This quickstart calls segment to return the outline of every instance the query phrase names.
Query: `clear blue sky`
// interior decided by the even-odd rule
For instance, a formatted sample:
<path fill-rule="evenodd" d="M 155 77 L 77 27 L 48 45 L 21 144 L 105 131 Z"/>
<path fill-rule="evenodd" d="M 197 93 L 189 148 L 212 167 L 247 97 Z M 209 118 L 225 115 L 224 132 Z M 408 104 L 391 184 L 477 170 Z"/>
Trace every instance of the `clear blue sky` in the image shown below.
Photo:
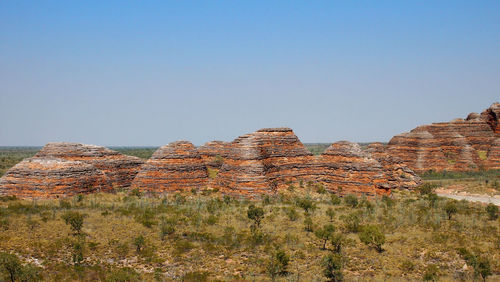
<path fill-rule="evenodd" d="M 449 120 L 482 110 L 500 98 L 500 1 L 153 1 L 0 1 L 0 145 L 42 145 L 50 141 L 71 141 L 104 145 L 162 145 L 177 140 L 189 140 L 198 145 L 214 139 L 229 141 L 240 135 L 264 127 L 291 126 L 303 142 L 364 141 L 387 141 L 394 135 L 426 123 Z"/>

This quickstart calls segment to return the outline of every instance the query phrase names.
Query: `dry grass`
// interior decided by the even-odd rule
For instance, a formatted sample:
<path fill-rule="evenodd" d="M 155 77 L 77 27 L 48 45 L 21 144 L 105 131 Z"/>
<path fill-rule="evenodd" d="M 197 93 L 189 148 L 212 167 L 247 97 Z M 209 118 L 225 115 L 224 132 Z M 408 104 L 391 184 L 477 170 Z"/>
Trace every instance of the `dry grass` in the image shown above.
<path fill-rule="evenodd" d="M 13 200 L 0 203 L 2 217 L 9 222 L 8 227 L 0 232 L 0 250 L 16 254 L 25 262 L 36 260 L 40 263 L 43 278 L 50 280 L 104 280 L 118 277 L 123 268 L 129 267 L 133 269 L 123 275 L 137 272 L 139 279 L 160 281 L 190 277 L 198 281 L 203 278 L 225 280 L 270 280 L 265 267 L 275 249 L 284 250 L 290 258 L 287 275 L 277 279 L 296 281 L 323 281 L 321 258 L 332 251 L 330 243 L 327 250 L 320 250 L 321 242 L 313 233 L 304 230 L 304 212 L 294 204 L 295 198 L 304 196 L 287 192 L 269 201 L 256 203 L 266 212 L 258 233 L 251 233 L 251 220 L 246 216 L 250 201 L 224 198 L 220 194 L 204 195 L 185 194 L 187 201 L 182 204 L 179 196 L 155 197 L 128 196 L 124 193 L 87 195 L 80 202 L 75 198 L 61 204 L 58 200 L 30 201 Z M 482 206 L 463 202 L 458 203 L 459 213 L 448 221 L 442 207 L 446 200 L 440 198 L 432 208 L 429 200 L 415 193 L 403 192 L 394 194 L 394 206 L 388 207 L 380 198 L 372 201 L 372 208 L 361 198 L 359 207 L 353 208 L 343 204 L 331 205 L 329 194 L 317 194 L 312 187 L 308 193 L 318 208 L 311 214 L 315 229 L 331 222 L 325 211 L 331 207 L 335 212 L 333 224 L 346 238 L 342 252 L 347 261 L 342 273 L 349 280 L 361 278 L 379 280 L 421 279 L 428 264 L 437 264 L 442 280 L 474 277 L 472 268 L 462 269 L 465 262 L 455 250 L 466 245 L 470 250 L 489 258 L 492 270 L 498 274 L 500 270 L 500 253 L 498 247 L 499 220 L 489 221 Z M 357 213 L 362 225 L 373 224 L 380 226 L 387 237 L 382 254 L 360 242 L 357 234 L 348 232 L 345 226 L 344 215 Z M 69 209 L 86 214 L 83 230 L 85 234 L 84 263 L 76 268 L 72 262 L 72 245 L 76 238 L 60 216 Z M 144 236 L 146 244 L 138 254 L 132 240 L 140 235 Z M 295 207 L 300 216 L 292 221 L 282 207 Z M 175 228 L 174 234 L 160 235 L 163 226 L 169 224 Z"/>

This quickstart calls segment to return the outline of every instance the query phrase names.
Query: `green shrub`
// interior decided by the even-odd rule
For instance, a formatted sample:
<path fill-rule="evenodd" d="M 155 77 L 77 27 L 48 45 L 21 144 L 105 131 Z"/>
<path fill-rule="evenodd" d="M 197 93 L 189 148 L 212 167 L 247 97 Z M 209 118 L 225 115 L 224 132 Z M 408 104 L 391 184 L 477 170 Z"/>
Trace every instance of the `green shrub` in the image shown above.
<path fill-rule="evenodd" d="M 141 213 L 137 214 L 134 218 L 137 222 L 148 228 L 153 228 L 151 227 L 157 224 L 157 223 L 155 219 L 155 214 L 153 210 L 149 208 L 147 208 Z"/>
<path fill-rule="evenodd" d="M 320 239 L 322 242 L 322 248 L 320 249 L 326 249 L 326 244 L 328 241 L 333 235 L 335 231 L 335 227 L 333 225 L 329 224 L 327 225 L 326 225 L 321 228 L 317 229 L 314 233 L 318 239 Z"/>
<path fill-rule="evenodd" d="M 344 196 L 344 203 L 349 206 L 353 208 L 355 208 L 358 204 L 358 199 L 356 195 L 352 194 L 347 194 L 349 195 Z"/>
<path fill-rule="evenodd" d="M 489 203 L 486 207 L 485 209 L 488 215 L 490 220 L 496 220 L 498 217 L 498 212 L 499 210 L 497 206 L 491 203 Z"/>
<path fill-rule="evenodd" d="M 261 207 L 257 207 L 253 204 L 248 207 L 247 214 L 248 218 L 254 221 L 254 223 L 255 227 L 259 228 L 260 226 L 261 221 L 264 216 L 264 211 Z"/>
<path fill-rule="evenodd" d="M 139 236 L 134 238 L 132 243 L 136 248 L 136 252 L 139 254 L 143 248 L 146 242 L 145 243 L 145 239 L 143 235 L 139 235 Z"/>
<path fill-rule="evenodd" d="M 75 234 L 79 235 L 81 234 L 81 230 L 83 226 L 84 220 L 85 215 L 82 214 L 76 211 L 68 211 L 62 215 L 62 219 L 64 220 L 66 224 L 71 226 L 71 228 Z"/>
<path fill-rule="evenodd" d="M 341 202 L 341 198 L 339 196 L 335 194 L 331 194 L 331 204 L 334 205 L 339 205 Z"/>
<path fill-rule="evenodd" d="M 444 206 L 444 210 L 446 213 L 448 217 L 448 220 L 451 220 L 453 214 L 457 213 L 458 209 L 457 211 L 456 201 L 454 200 L 448 200 Z"/>
<path fill-rule="evenodd" d="M 311 217 L 310 216 L 306 216 L 304 220 L 304 229 L 308 232 L 312 232 L 313 230 L 313 222 Z"/>
<path fill-rule="evenodd" d="M 114 269 L 110 271 L 106 278 L 106 282 L 115 282 L 134 281 L 140 281 L 139 279 L 139 275 L 134 269 L 127 267 L 123 268 Z"/>
<path fill-rule="evenodd" d="M 323 258 L 321 263 L 323 267 L 323 274 L 329 282 L 330 281 L 343 281 L 343 275 L 342 271 L 344 263 L 344 259 L 341 254 L 329 254 L 324 257 Z"/>
<path fill-rule="evenodd" d="M 335 211 L 330 207 L 328 207 L 325 213 L 326 213 L 326 215 L 330 218 L 330 222 L 332 222 L 335 215 Z"/>
<path fill-rule="evenodd" d="M 341 253 L 342 247 L 345 239 L 343 235 L 340 233 L 336 233 L 331 236 L 331 240 L 330 240 L 332 247 L 333 252 L 336 253 Z"/>
<path fill-rule="evenodd" d="M 297 211 L 292 207 L 283 207 L 282 209 L 285 214 L 289 219 L 291 221 L 296 221 L 298 219 L 299 215 Z"/>
<path fill-rule="evenodd" d="M 40 269 L 30 264 L 23 266 L 17 256 L 8 253 L 0 252 L 0 281 L 37 281 L 41 280 L 40 273 Z"/>
<path fill-rule="evenodd" d="M 373 246 L 378 252 L 382 252 L 383 251 L 382 246 L 385 242 L 385 237 L 384 233 L 382 233 L 378 227 L 374 225 L 368 225 L 363 227 L 361 233 L 359 234 L 359 238 L 364 244 Z"/>
<path fill-rule="evenodd" d="M 72 260 L 74 264 L 75 265 L 79 265 L 83 262 L 84 258 L 84 252 L 85 242 L 82 240 L 77 240 L 72 243 Z"/>
<path fill-rule="evenodd" d="M 304 210 L 304 211 L 306 215 L 309 214 L 310 211 L 314 211 L 317 207 L 313 200 L 312 200 L 310 196 L 304 196 L 306 197 L 296 199 L 296 205 Z"/>
<path fill-rule="evenodd" d="M 266 266 L 266 270 L 272 280 L 274 280 L 276 276 L 282 276 L 287 275 L 288 271 L 287 270 L 290 259 L 288 255 L 282 250 L 277 250 L 276 252 L 272 254 Z"/>
<path fill-rule="evenodd" d="M 350 214 L 342 216 L 341 219 L 343 220 L 344 226 L 348 232 L 353 232 L 355 233 L 359 231 L 360 221 L 359 215 L 356 213 L 350 213 Z"/>
<path fill-rule="evenodd" d="M 172 223 L 165 220 L 164 219 L 160 225 L 160 238 L 163 242 L 164 241 L 166 236 L 169 236 L 175 233 L 175 227 Z"/>
<path fill-rule="evenodd" d="M 130 196 L 134 197 L 141 198 L 142 194 L 142 192 L 137 188 L 133 188 L 135 189 L 130 190 L 129 195 Z"/>

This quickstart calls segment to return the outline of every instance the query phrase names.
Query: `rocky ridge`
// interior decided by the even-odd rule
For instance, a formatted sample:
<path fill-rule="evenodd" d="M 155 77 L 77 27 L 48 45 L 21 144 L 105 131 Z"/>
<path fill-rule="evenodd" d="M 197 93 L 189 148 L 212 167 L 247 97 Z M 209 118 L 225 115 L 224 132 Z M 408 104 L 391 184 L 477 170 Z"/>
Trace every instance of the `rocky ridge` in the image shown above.
<path fill-rule="evenodd" d="M 152 156 L 142 167 L 132 183 L 132 187 L 145 192 L 157 192 L 161 193 L 166 192 L 183 191 L 200 190 L 206 188 L 208 177 L 206 168 L 202 158 L 193 144 L 187 141 L 177 141 L 161 147 Z"/>
<path fill-rule="evenodd" d="M 402 160 L 404 164 L 416 172 L 435 171 L 461 171 L 494 168 L 500 166 L 495 156 L 499 144 L 494 141 L 500 137 L 499 117 L 500 111 L 500 103 L 495 103 L 480 114 L 474 113 L 469 114 L 466 119 L 456 119 L 452 121 L 420 126 L 408 132 L 394 136 L 390 141 L 387 147 L 387 153 Z"/>
<path fill-rule="evenodd" d="M 63 197 L 102 191 L 107 192 L 112 190 L 111 182 L 105 173 L 90 164 L 83 162 L 50 157 L 33 157 L 22 161 L 7 171 L 5 175 L 0 179 L 0 195 L 4 196 L 13 195 L 22 198 L 54 198 Z"/>
<path fill-rule="evenodd" d="M 125 155 L 110 149 L 101 146 L 81 144 L 79 143 L 55 142 L 57 143 L 49 143 L 42 148 L 34 157 L 37 158 L 58 158 L 73 161 L 80 161 L 92 165 L 98 169 L 103 171 L 109 179 L 112 186 L 117 188 L 128 187 L 132 184 L 131 183 L 144 161 L 139 158 Z"/>

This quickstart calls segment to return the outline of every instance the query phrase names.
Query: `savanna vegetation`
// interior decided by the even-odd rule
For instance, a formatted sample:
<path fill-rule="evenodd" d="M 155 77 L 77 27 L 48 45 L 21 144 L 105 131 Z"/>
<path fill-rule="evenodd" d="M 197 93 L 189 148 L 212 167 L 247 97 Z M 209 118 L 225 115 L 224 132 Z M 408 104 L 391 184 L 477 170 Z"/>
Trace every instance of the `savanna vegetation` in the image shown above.
<path fill-rule="evenodd" d="M 164 195 L 143 195 L 137 191 L 103 194 L 81 195 L 68 199 L 30 201 L 4 197 L 0 203 L 0 275 L 4 280 L 27 281 L 33 278 L 49 280 L 89 280 L 126 281 L 183 279 L 188 281 L 231 280 L 335 281 L 372 278 L 377 280 L 420 279 L 465 280 L 497 277 L 500 270 L 500 238 L 498 212 L 494 207 L 440 198 L 427 189 L 417 192 L 395 192 L 393 196 L 368 199 L 351 195 L 341 198 L 327 192 L 317 193 L 313 185 L 306 185 L 305 191 L 284 191 L 278 195 L 254 200 L 240 199 L 222 195 L 215 191 Z"/>

